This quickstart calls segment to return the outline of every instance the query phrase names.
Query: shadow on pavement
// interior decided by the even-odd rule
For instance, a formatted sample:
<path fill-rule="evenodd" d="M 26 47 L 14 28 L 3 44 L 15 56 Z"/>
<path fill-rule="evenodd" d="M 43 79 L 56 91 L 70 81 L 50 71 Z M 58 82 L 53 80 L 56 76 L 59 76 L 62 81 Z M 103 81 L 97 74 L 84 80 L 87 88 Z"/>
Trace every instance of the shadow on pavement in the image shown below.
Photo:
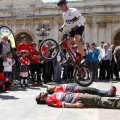
<path fill-rule="evenodd" d="M 20 99 L 18 98 L 13 96 L 7 95 L 0 95 L 0 98 L 5 100 L 14 99 L 15 100 L 16 99 Z"/>
<path fill-rule="evenodd" d="M 40 90 L 42 88 L 46 88 L 49 87 L 45 85 L 41 86 L 39 85 L 33 86 L 29 84 L 30 85 L 26 87 L 26 86 L 21 87 L 19 84 L 17 84 L 13 87 L 15 88 L 11 88 L 10 91 L 29 91 L 27 89 Z"/>
<path fill-rule="evenodd" d="M 28 87 L 22 87 L 18 85 L 14 86 L 14 88 L 11 88 L 10 91 L 28 91 L 27 88 Z"/>

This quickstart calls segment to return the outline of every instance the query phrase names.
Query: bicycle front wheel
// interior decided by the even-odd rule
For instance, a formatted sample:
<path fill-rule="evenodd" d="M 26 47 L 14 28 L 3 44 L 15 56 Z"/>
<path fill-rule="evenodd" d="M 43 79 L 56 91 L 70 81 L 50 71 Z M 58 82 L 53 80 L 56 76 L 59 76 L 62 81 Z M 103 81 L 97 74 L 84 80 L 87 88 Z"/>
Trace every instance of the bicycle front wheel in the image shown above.
<path fill-rule="evenodd" d="M 84 67 L 81 67 L 77 69 L 76 68 L 74 76 L 75 80 L 76 83 L 81 86 L 86 87 L 92 84 L 93 80 L 93 74 L 88 68 Z"/>
<path fill-rule="evenodd" d="M 47 40 L 43 40 L 40 45 L 39 50 L 41 56 L 44 60 L 51 61 L 52 60 L 57 56 L 58 52 L 58 43 L 53 39 L 45 39 Z"/>

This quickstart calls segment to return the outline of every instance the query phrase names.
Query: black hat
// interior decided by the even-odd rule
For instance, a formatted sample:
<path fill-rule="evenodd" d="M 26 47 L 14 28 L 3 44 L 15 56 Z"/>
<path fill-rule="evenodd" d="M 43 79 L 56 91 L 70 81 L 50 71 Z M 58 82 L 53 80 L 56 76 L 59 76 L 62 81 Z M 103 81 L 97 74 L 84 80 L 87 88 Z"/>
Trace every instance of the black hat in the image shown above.
<path fill-rule="evenodd" d="M 20 39 L 21 37 L 21 39 L 27 36 L 25 35 L 21 35 Z"/>

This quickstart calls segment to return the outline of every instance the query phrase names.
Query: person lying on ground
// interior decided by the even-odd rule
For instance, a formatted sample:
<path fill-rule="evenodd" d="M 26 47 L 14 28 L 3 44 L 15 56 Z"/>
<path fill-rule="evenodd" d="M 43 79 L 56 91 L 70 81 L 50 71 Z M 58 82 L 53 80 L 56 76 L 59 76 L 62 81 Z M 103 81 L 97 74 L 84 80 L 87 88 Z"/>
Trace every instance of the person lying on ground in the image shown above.
<path fill-rule="evenodd" d="M 101 108 L 116 109 L 120 109 L 120 98 L 116 99 L 115 98 L 113 99 L 102 97 L 98 95 L 94 95 L 88 94 L 79 93 L 63 92 L 56 92 L 52 94 L 48 95 L 47 91 L 46 93 L 43 92 L 36 96 L 36 100 L 37 104 L 47 104 L 47 105 L 52 107 L 69 108 Z"/>
<path fill-rule="evenodd" d="M 56 86 L 49 86 L 47 87 L 47 91 L 49 94 L 53 94 L 55 92 L 66 92 L 79 93 L 77 92 L 82 93 L 87 93 L 95 95 L 99 95 L 103 97 L 115 97 L 116 95 L 116 91 L 117 91 L 116 87 L 112 85 L 110 89 L 106 91 L 104 90 L 100 90 L 95 88 L 89 87 L 82 87 L 75 83 L 71 83 L 73 84 L 63 84 Z"/>
<path fill-rule="evenodd" d="M 4 91 L 5 89 L 5 85 L 0 82 L 0 92 Z"/>
<path fill-rule="evenodd" d="M 3 74 L 0 73 L 0 91 L 9 90 L 11 85 L 12 85 L 12 81 L 11 83 L 10 79 L 6 78 Z"/>

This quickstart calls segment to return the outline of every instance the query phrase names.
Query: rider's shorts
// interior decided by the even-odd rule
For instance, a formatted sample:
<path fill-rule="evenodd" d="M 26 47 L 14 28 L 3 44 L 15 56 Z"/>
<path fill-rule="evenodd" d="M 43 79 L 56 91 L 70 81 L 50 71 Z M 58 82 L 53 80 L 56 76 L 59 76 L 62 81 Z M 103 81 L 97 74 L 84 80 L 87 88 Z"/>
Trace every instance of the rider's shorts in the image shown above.
<path fill-rule="evenodd" d="M 82 36 L 84 30 L 84 26 L 82 26 L 75 28 L 75 29 L 70 31 L 69 33 L 69 37 L 75 37 L 73 36 L 78 35 Z"/>

